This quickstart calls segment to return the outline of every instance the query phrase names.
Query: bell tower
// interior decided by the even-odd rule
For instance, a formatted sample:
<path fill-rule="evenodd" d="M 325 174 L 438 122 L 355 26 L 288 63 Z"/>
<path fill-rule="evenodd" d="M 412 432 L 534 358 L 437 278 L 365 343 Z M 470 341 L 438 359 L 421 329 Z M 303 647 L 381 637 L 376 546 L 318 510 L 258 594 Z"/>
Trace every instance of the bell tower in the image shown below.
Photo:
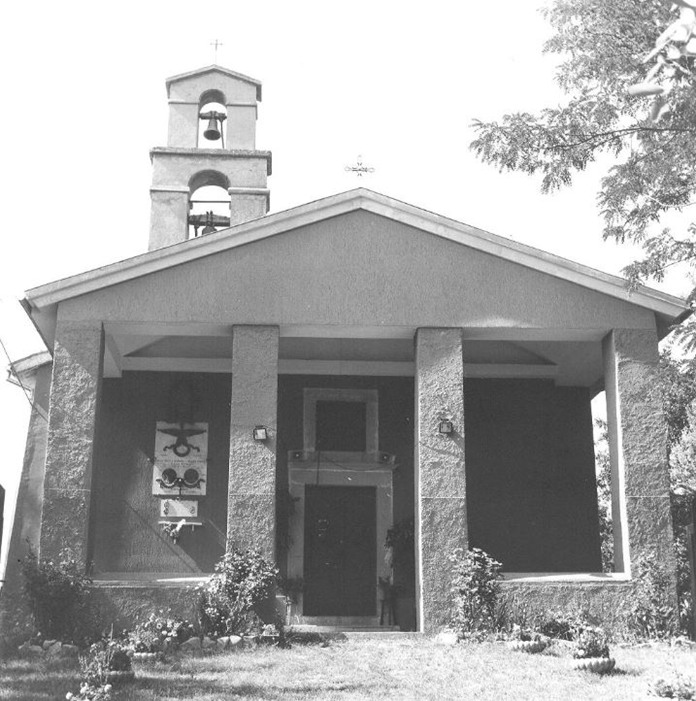
<path fill-rule="evenodd" d="M 166 82 L 169 106 L 168 146 L 153 148 L 150 153 L 153 169 L 151 192 L 151 220 L 149 250 L 157 249 L 264 216 L 269 208 L 270 192 L 267 187 L 267 176 L 271 174 L 271 152 L 257 150 L 255 142 L 256 132 L 257 106 L 261 98 L 261 82 L 217 65 L 207 67 L 169 78 Z M 197 199 L 196 193 L 201 189 L 219 194 Z"/>

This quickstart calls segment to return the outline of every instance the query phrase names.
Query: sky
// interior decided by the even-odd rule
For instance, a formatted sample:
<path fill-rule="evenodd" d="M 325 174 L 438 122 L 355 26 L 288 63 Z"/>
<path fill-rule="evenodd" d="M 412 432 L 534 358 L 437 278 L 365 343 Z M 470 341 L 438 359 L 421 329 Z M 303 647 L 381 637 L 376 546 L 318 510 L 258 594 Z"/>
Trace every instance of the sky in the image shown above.
<path fill-rule="evenodd" d="M 520 174 L 501 174 L 477 161 L 469 149 L 473 119 L 497 119 L 507 112 L 534 111 L 564 100 L 553 79 L 557 58 L 542 55 L 542 45 L 549 32 L 536 0 L 499 0 L 495 3 L 416 2 L 384 0 L 340 2 L 182 2 L 178 0 L 110 3 L 34 0 L 5 8 L 0 51 L 3 104 L 0 116 L 3 138 L 0 189 L 5 212 L 0 261 L 0 337 L 13 361 L 44 348 L 17 301 L 26 289 L 146 252 L 149 226 L 150 147 L 166 145 L 167 113 L 165 78 L 215 63 L 263 81 L 263 96 L 257 124 L 257 148 L 272 150 L 271 213 L 360 186 L 614 274 L 633 258 L 634 250 L 601 241 L 601 220 L 594 203 L 599 180 L 609 163 L 603 162 L 577 177 L 572 187 L 550 196 L 540 194 L 539 181 Z M 4 433 L 0 480 L 8 492 L 5 520 L 7 533 L 22 460 L 29 404 L 20 389 L 5 382 L 0 375 L 0 417 Z M 676 274 L 663 289 L 685 296 L 689 283 Z M 360 178 L 344 170 L 359 158 L 375 172 Z M 215 59 L 214 40 L 221 42 Z M 0 366 L 8 364 L 0 350 Z"/>

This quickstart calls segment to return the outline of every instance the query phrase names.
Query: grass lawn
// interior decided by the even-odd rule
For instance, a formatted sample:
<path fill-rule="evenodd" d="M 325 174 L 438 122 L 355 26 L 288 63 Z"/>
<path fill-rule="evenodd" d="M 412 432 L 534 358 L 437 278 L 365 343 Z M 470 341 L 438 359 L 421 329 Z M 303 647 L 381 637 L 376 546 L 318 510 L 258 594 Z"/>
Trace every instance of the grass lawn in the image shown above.
<path fill-rule="evenodd" d="M 135 664 L 136 680 L 123 686 L 115 697 L 118 701 L 252 699 L 314 700 L 399 699 L 481 699 L 486 700 L 521 699 L 574 701 L 584 699 L 640 700 L 648 698 L 649 681 L 673 668 L 696 677 L 696 650 L 662 645 L 643 648 L 613 648 L 618 670 L 604 677 L 571 670 L 568 653 L 553 647 L 538 656 L 510 651 L 502 644 L 439 646 L 429 639 L 372 640 L 336 642 L 327 647 L 295 646 L 290 649 L 265 648 L 200 656 L 177 656 L 164 663 Z M 33 701 L 64 699 L 66 692 L 79 689 L 79 670 L 76 662 L 11 660 L 0 663 L 0 700 Z"/>

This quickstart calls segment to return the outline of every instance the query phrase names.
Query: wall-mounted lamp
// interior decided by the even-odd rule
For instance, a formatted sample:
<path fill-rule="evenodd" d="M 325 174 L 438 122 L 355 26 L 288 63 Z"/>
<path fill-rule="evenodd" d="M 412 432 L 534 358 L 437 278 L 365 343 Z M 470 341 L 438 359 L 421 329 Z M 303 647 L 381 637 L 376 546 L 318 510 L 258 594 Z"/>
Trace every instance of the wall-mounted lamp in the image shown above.
<path fill-rule="evenodd" d="M 443 435 L 447 435 L 452 434 L 454 430 L 452 421 L 446 419 L 442 419 L 439 423 L 438 428 L 438 432 Z"/>
<path fill-rule="evenodd" d="M 266 441 L 268 438 L 268 430 L 265 426 L 261 425 L 257 425 L 253 430 L 253 438 L 255 441 L 262 442 Z"/>

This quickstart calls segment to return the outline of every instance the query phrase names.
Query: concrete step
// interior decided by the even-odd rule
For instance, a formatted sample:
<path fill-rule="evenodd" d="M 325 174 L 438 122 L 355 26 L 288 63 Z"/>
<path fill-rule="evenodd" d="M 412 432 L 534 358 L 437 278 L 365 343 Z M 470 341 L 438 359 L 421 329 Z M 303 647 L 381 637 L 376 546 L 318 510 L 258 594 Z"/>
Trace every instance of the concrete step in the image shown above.
<path fill-rule="evenodd" d="M 324 634 L 341 633 L 390 633 L 401 632 L 397 626 L 384 626 L 380 627 L 370 626 L 348 625 L 327 625 L 305 624 L 293 624 L 286 627 L 286 631 L 292 633 L 320 633 Z"/>
<path fill-rule="evenodd" d="M 372 630 L 370 631 L 345 631 L 344 634 L 348 640 L 359 641 L 371 640 L 394 641 L 400 641 L 417 639 L 421 637 L 422 633 L 414 631 L 389 630 L 379 631 Z"/>

